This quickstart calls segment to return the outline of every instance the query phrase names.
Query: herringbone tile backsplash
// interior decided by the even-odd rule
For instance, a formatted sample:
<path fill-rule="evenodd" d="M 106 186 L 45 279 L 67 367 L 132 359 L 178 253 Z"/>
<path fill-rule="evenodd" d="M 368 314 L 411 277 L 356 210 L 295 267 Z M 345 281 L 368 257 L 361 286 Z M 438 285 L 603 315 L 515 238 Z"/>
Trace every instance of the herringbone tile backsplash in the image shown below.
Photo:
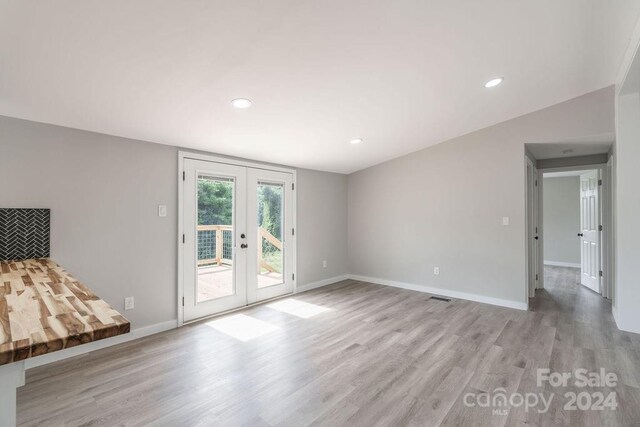
<path fill-rule="evenodd" d="M 7 260 L 49 257 L 50 245 L 50 209 L 43 209 L 0 208 L 0 260 Z"/>

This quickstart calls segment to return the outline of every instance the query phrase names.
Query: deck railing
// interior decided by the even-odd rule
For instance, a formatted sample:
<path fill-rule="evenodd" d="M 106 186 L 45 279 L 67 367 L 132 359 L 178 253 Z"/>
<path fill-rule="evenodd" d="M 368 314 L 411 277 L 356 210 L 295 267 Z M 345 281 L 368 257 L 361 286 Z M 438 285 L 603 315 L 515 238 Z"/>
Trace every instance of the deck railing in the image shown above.
<path fill-rule="evenodd" d="M 263 244 L 262 246 L 263 239 L 270 243 L 277 249 L 278 249 L 281 253 L 283 249 L 282 242 L 265 229 L 260 227 L 258 235 L 257 245 L 258 251 L 258 263 L 259 269 L 261 268 L 265 269 L 270 272 L 275 272 L 282 273 L 277 268 L 269 264 L 264 260 L 263 255 Z"/>
<path fill-rule="evenodd" d="M 219 266 L 222 265 L 232 265 L 233 247 L 233 237 L 232 232 L 234 228 L 230 225 L 197 225 L 198 239 L 198 265 L 201 266 L 214 264 Z M 260 227 L 257 240 L 258 258 L 258 267 L 271 272 L 280 272 L 275 266 L 271 265 L 264 260 L 263 253 L 263 240 L 265 240 L 278 250 L 282 252 L 283 248 L 282 241 L 277 238 L 264 228 Z M 209 236 L 213 231 L 214 237 Z"/>
<path fill-rule="evenodd" d="M 198 266 L 202 265 L 217 264 L 218 266 L 223 264 L 232 265 L 232 234 L 233 227 L 230 225 L 197 225 L 198 239 Z M 206 237 L 206 232 L 214 232 L 215 240 Z M 206 246 L 208 242 L 213 243 L 214 251 Z M 225 239 L 225 232 L 228 232 L 229 238 Z M 225 243 L 227 243 L 226 247 L 225 249 Z M 214 255 L 212 258 L 210 255 Z"/>

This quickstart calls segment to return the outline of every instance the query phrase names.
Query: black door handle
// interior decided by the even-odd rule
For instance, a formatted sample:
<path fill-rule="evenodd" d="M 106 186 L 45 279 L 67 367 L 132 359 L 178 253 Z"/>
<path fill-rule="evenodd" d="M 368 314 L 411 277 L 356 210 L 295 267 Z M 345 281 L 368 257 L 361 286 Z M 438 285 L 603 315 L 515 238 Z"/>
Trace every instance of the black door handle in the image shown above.
<path fill-rule="evenodd" d="M 540 238 L 537 236 L 535 236 L 534 239 L 537 240 Z"/>
<path fill-rule="evenodd" d="M 249 246 L 247 244 L 243 243 L 242 243 L 240 247 L 243 249 L 245 249 Z"/>
<path fill-rule="evenodd" d="M 584 237 L 583 233 L 578 233 L 577 235 L 580 237 Z"/>

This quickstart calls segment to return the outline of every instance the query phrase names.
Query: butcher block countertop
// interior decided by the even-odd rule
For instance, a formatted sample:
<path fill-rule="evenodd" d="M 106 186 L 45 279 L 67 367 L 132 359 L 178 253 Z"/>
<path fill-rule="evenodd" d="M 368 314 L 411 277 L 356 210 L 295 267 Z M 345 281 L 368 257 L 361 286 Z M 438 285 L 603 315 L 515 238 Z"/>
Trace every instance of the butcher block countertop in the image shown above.
<path fill-rule="evenodd" d="M 51 259 L 43 258 L 15 261 L 0 261 L 0 365 L 20 361 L 28 358 L 127 333 L 131 330 L 129 321 Z"/>

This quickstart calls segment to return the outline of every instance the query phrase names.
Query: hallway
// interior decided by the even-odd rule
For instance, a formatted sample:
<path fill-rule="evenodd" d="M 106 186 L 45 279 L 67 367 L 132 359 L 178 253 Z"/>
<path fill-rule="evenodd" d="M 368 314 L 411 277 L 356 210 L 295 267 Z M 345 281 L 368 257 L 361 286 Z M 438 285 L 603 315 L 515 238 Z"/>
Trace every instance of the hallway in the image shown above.
<path fill-rule="evenodd" d="M 588 324 L 603 330 L 611 327 L 618 331 L 613 318 L 611 302 L 598 294 L 580 284 L 580 268 L 545 266 L 544 273 L 545 289 L 536 291 L 536 297 L 531 299 L 530 306 L 532 311 L 539 312 L 557 319 L 559 323 L 568 324 L 580 327 L 587 326 L 581 324 Z"/>

